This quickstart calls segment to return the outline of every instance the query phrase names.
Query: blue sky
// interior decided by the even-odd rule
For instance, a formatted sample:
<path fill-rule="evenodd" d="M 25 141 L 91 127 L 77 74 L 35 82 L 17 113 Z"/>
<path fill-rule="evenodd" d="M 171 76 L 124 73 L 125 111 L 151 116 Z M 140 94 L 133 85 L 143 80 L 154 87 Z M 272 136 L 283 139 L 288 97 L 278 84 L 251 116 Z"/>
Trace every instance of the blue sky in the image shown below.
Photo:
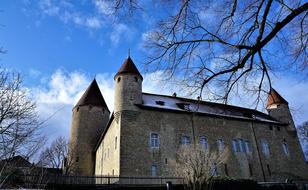
<path fill-rule="evenodd" d="M 55 114 L 46 124 L 46 132 L 50 137 L 63 136 L 68 136 L 70 127 L 71 109 L 92 79 L 96 76 L 102 92 L 110 109 L 113 109 L 113 77 L 128 54 L 128 49 L 131 48 L 131 55 L 138 68 L 143 72 L 142 62 L 146 53 L 142 45 L 144 37 L 154 24 L 152 15 L 159 16 L 151 12 L 143 12 L 133 18 L 115 18 L 109 15 L 110 11 L 107 4 L 92 0 L 73 1 L 63 0 L 39 0 L 35 1 L 27 0 L 2 0 L 0 4 L 0 44 L 6 49 L 7 53 L 0 56 L 0 66 L 22 72 L 26 88 L 37 102 L 39 115 L 43 119 Z M 277 74 L 273 79 L 274 87 L 289 101 L 297 125 L 308 119 L 307 115 L 308 111 L 308 82 L 286 72 Z M 144 79 L 143 87 L 146 92 L 170 94 L 180 88 L 171 84 L 161 84 L 160 79 L 160 71 L 153 73 L 143 73 Z M 244 100 L 234 99 L 233 104 L 248 106 Z"/>

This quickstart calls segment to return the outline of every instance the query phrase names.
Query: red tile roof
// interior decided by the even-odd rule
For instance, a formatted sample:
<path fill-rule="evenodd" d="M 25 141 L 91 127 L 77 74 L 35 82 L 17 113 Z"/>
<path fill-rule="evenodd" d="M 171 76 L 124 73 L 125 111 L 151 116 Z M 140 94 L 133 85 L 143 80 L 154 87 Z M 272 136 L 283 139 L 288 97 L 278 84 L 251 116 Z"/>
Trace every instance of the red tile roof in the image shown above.
<path fill-rule="evenodd" d="M 130 57 L 128 57 L 124 62 L 115 76 L 115 77 L 120 74 L 135 74 L 141 77 L 142 78 L 143 78 L 135 65 Z"/>
<path fill-rule="evenodd" d="M 288 103 L 275 89 L 271 88 L 268 96 L 267 103 L 267 107 L 273 104 L 287 104 L 288 106 Z"/>
<path fill-rule="evenodd" d="M 78 102 L 75 107 L 80 106 L 87 105 L 100 106 L 108 108 L 102 95 L 95 78 L 86 90 Z"/>

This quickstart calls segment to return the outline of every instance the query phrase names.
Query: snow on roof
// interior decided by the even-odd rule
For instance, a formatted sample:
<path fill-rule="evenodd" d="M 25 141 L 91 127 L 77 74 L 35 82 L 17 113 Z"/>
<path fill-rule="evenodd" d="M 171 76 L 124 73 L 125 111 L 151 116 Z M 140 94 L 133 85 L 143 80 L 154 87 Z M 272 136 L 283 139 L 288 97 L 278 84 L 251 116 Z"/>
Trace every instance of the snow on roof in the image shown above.
<path fill-rule="evenodd" d="M 217 103 L 196 100 L 178 97 L 162 95 L 143 93 L 143 103 L 141 107 L 153 108 L 167 110 L 172 111 L 189 112 L 193 112 L 218 116 L 228 117 L 240 119 L 245 119 L 271 123 L 282 124 L 282 123 L 276 120 L 270 116 L 264 113 L 254 110 L 246 108 Z"/>

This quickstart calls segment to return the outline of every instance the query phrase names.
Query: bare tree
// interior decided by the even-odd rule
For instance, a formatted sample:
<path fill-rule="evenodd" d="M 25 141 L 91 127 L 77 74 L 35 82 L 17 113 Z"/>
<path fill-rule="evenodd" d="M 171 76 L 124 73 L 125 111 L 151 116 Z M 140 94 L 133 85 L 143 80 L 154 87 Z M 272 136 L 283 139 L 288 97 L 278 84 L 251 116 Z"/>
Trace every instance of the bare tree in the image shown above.
<path fill-rule="evenodd" d="M 218 167 L 223 163 L 227 161 L 229 156 L 229 152 L 226 148 L 221 151 L 210 151 L 198 144 L 194 145 L 188 145 L 182 146 L 179 150 L 177 154 L 177 159 L 171 164 L 175 167 L 174 174 L 176 176 L 184 178 L 189 188 L 195 190 L 199 189 L 203 189 L 206 184 L 209 183 L 209 180 L 211 177 L 220 175 Z"/>
<path fill-rule="evenodd" d="M 308 26 L 307 19 L 308 2 L 300 0 L 219 0 L 215 1 L 193 0 L 185 0 L 181 1 L 171 0 L 169 1 L 160 1 L 161 6 L 154 5 L 150 7 L 159 20 L 154 18 L 156 25 L 146 34 L 145 47 L 147 48 L 148 58 L 146 65 L 148 70 L 156 70 L 165 71 L 166 80 L 174 77 L 187 85 L 195 93 L 208 96 L 206 98 L 214 97 L 214 99 L 226 102 L 230 94 L 236 94 L 238 90 L 249 92 L 256 95 L 256 106 L 260 101 L 260 93 L 269 91 L 271 84 L 271 72 L 286 68 L 290 71 L 302 71 L 307 74 L 307 60 Z M 149 1 L 146 6 L 144 1 L 134 0 L 116 0 L 113 5 L 117 12 L 126 10 L 135 11 L 140 7 L 149 7 Z M 110 2 L 107 0 L 99 0 L 97 1 Z"/>
<path fill-rule="evenodd" d="M 53 141 L 50 146 L 51 147 L 48 147 L 44 150 L 41 153 L 38 165 L 43 167 L 58 168 L 62 168 L 63 163 L 67 156 L 68 152 L 68 144 L 67 140 L 63 137 L 59 137 Z"/>
<path fill-rule="evenodd" d="M 21 155 L 28 159 L 36 153 L 41 146 L 43 137 L 40 132 L 41 125 L 38 121 L 35 109 L 36 107 L 34 102 L 30 100 L 26 90 L 22 86 L 21 78 L 19 73 L 17 73 L 3 69 L 1 69 L 0 74 L 0 155 L 1 165 L 0 174 L 1 176 L 0 187 L 4 184 L 5 180 L 11 175 L 9 171 L 13 170 L 7 167 L 15 167 L 7 163 L 16 155 Z"/>
<path fill-rule="evenodd" d="M 308 121 L 307 121 L 302 124 L 298 126 L 297 130 L 300 141 L 302 145 L 303 150 L 305 155 L 306 161 L 308 158 Z"/>

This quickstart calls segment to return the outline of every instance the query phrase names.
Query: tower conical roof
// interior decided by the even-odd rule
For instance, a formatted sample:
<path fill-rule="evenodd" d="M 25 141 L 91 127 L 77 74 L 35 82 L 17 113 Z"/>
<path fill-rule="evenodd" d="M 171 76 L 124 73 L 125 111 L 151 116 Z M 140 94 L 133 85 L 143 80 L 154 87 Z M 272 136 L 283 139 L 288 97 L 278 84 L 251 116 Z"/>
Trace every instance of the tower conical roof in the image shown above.
<path fill-rule="evenodd" d="M 102 95 L 97 83 L 95 79 L 94 79 L 86 90 L 82 96 L 79 100 L 75 107 L 78 106 L 89 105 L 105 107 L 108 109 L 108 108 Z"/>
<path fill-rule="evenodd" d="M 120 74 L 135 74 L 139 76 L 143 79 L 142 75 L 141 75 L 136 66 L 130 57 L 130 55 L 124 62 L 115 76 L 115 77 Z"/>
<path fill-rule="evenodd" d="M 267 107 L 273 104 L 287 104 L 288 106 L 288 103 L 275 89 L 271 88 L 268 96 L 267 103 Z"/>

